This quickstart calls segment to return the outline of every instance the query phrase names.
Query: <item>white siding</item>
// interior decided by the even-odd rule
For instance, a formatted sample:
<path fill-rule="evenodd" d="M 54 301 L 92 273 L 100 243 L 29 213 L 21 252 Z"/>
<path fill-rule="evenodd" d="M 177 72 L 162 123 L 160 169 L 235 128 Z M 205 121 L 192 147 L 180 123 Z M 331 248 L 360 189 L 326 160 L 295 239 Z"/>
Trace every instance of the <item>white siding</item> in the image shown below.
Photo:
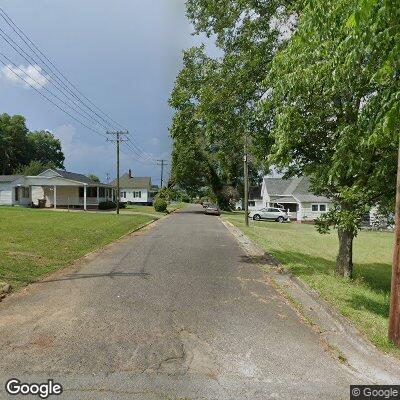
<path fill-rule="evenodd" d="M 51 169 L 49 169 L 45 171 L 38 175 L 38 176 L 49 177 L 60 176 L 60 174 L 59 174 L 55 171 Z"/>
<path fill-rule="evenodd" d="M 308 221 L 312 221 L 316 219 L 327 212 L 329 209 L 329 204 L 327 203 L 301 203 L 301 220 Z M 325 212 L 321 211 L 313 211 L 312 208 L 312 204 L 323 204 L 327 207 Z"/>
<path fill-rule="evenodd" d="M 146 203 L 150 201 L 147 189 L 134 189 L 122 188 L 120 189 L 121 195 L 121 202 L 144 203 Z M 140 191 L 141 193 L 141 197 L 134 197 L 134 192 L 138 192 Z M 125 196 L 122 195 L 125 194 Z"/>
<path fill-rule="evenodd" d="M 13 203 L 13 188 L 9 182 L 5 182 L 7 183 L 0 183 L 0 204 L 3 205 L 12 205 Z"/>

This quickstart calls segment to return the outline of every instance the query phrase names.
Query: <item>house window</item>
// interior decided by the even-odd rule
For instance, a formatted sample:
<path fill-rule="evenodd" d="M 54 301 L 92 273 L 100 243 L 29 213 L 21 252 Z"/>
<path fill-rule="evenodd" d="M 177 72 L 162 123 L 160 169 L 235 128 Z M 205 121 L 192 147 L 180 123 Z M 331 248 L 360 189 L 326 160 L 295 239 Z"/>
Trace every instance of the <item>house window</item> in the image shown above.
<path fill-rule="evenodd" d="M 100 187 L 99 190 L 99 197 L 103 198 L 106 197 L 106 193 L 105 195 L 106 189 L 104 187 Z"/>
<path fill-rule="evenodd" d="M 253 207 L 255 207 L 255 201 L 248 201 L 248 206 Z"/>
<path fill-rule="evenodd" d="M 312 204 L 311 207 L 312 211 L 315 212 L 325 212 L 327 211 L 327 207 L 326 204 Z"/>
<path fill-rule="evenodd" d="M 29 187 L 22 187 L 22 198 L 29 198 L 30 194 L 30 192 Z"/>
<path fill-rule="evenodd" d="M 87 197 L 97 197 L 97 187 L 87 187 L 86 189 L 86 193 Z M 84 187 L 79 187 L 79 197 L 83 198 L 84 196 Z"/>
<path fill-rule="evenodd" d="M 135 191 L 133 192 L 134 198 L 141 198 L 141 191 Z"/>

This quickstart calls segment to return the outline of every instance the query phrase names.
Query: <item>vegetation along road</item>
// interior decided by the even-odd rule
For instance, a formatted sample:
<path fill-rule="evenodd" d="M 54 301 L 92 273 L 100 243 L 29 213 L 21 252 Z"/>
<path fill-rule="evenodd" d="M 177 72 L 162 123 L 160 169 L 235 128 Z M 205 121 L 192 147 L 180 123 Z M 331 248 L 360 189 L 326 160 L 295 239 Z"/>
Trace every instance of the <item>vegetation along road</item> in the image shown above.
<path fill-rule="evenodd" d="M 302 322 L 299 316 L 275 289 L 264 272 L 250 260 L 218 218 L 204 215 L 200 206 L 189 206 L 109 246 L 83 264 L 57 272 L 44 281 L 32 285 L 0 303 L 0 380 L 4 381 L 11 376 L 41 383 L 50 377 L 64 386 L 64 392 L 60 398 L 73 399 L 247 399 L 288 398 L 293 399 L 343 399 L 348 395 L 349 385 L 359 379 L 360 375 L 341 364 L 321 342 L 318 333 Z"/>

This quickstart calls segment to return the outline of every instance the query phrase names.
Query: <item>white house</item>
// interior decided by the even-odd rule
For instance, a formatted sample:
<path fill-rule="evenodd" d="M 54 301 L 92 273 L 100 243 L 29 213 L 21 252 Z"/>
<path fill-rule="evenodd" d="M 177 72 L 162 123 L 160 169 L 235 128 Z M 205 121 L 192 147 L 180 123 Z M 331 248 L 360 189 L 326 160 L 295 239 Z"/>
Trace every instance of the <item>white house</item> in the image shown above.
<path fill-rule="evenodd" d="M 151 205 L 153 202 L 153 194 L 151 188 L 151 177 L 133 177 L 130 169 L 129 172 L 120 177 L 120 201 L 125 202 L 129 204 L 134 204 Z M 117 179 L 110 183 L 115 187 L 117 186 Z"/>
<path fill-rule="evenodd" d="M 291 217 L 299 221 L 312 221 L 328 211 L 332 203 L 330 199 L 322 196 L 316 196 L 310 192 L 310 181 L 308 177 L 300 177 L 289 179 L 275 178 L 265 176 L 262 183 L 261 194 L 264 207 L 281 207 L 288 211 Z"/>
<path fill-rule="evenodd" d="M 256 210 L 263 208 L 263 199 L 261 195 L 261 187 L 250 187 L 249 191 L 248 200 L 248 207 L 249 211 Z M 242 210 L 243 208 L 243 201 L 241 198 L 235 205 L 235 209 L 238 210 Z"/>
<path fill-rule="evenodd" d="M 0 204 L 5 205 L 38 206 L 61 208 L 72 207 L 70 208 L 97 209 L 100 202 L 114 199 L 114 190 L 111 185 L 94 182 L 84 175 L 57 169 L 49 169 L 36 176 L 6 175 L 0 175 Z"/>

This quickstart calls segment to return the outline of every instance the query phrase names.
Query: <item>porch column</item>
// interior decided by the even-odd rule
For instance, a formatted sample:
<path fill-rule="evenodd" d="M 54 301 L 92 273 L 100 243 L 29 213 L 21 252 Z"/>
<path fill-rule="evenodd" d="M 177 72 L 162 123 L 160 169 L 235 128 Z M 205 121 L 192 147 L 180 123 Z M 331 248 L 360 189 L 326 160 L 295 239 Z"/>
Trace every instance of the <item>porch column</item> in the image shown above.
<path fill-rule="evenodd" d="M 87 187 L 85 184 L 84 189 L 84 209 L 86 212 L 87 206 L 86 208 L 87 202 Z"/>
<path fill-rule="evenodd" d="M 54 198 L 53 201 L 54 209 L 56 209 L 56 205 L 57 201 L 56 196 L 57 198 L 57 187 L 55 184 L 53 187 L 53 194 Z"/>
<path fill-rule="evenodd" d="M 297 221 L 301 222 L 302 220 L 302 208 L 301 203 L 298 203 L 297 219 Z"/>

